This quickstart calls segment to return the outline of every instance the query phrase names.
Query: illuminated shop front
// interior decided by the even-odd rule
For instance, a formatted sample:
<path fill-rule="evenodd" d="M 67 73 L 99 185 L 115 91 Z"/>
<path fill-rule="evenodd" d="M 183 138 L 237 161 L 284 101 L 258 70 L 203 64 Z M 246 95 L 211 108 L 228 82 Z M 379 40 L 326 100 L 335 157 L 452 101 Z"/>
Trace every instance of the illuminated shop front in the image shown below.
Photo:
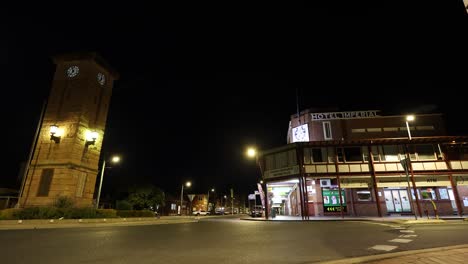
<path fill-rule="evenodd" d="M 292 140 L 285 146 L 264 151 L 259 155 L 259 163 L 262 168 L 264 182 L 268 191 L 267 214 L 297 216 L 307 219 L 310 215 L 315 217 L 326 216 L 381 216 L 418 214 L 418 216 L 435 215 L 435 208 L 438 215 L 463 215 L 468 208 L 468 136 L 435 136 L 430 134 L 443 132 L 439 115 L 426 115 L 418 118 L 419 122 L 412 127 L 398 126 L 404 116 L 383 117 L 376 115 L 377 111 L 370 112 L 360 111 L 359 116 L 346 112 L 328 113 L 311 115 L 309 120 L 303 117 L 292 119 L 290 136 Z M 403 128 L 413 131 L 411 140 L 404 133 Z M 323 121 L 326 116 L 338 119 Z M 342 121 L 341 117 L 350 118 Z"/>

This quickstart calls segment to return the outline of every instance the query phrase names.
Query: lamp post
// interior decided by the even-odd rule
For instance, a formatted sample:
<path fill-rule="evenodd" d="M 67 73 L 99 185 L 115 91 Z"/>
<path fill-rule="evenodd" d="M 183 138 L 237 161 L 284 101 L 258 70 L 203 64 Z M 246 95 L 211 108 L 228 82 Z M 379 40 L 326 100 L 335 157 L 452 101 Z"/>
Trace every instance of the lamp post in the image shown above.
<path fill-rule="evenodd" d="M 407 183 L 408 189 L 408 195 L 411 207 L 414 211 L 415 220 L 417 220 L 417 212 L 412 208 L 414 207 L 412 197 L 410 184 L 409 179 L 409 163 L 410 161 L 407 156 L 409 156 L 406 154 L 404 159 L 403 159 L 400 161 L 405 170 Z M 406 124 L 408 135 L 409 140 L 412 140 L 411 134 L 409 126 L 409 122 L 414 121 L 415 118 L 414 115 L 407 115 L 406 118 Z M 417 192 L 415 192 L 415 197 L 417 194 Z M 407 153 L 409 152 L 407 151 L 406 151 Z"/>
<path fill-rule="evenodd" d="M 207 198 L 207 210 L 205 211 L 209 212 L 209 201 L 210 191 L 208 191 Z M 211 192 L 214 192 L 216 190 L 213 188 L 212 187 Z"/>
<path fill-rule="evenodd" d="M 414 115 L 407 115 L 406 118 L 406 123 L 407 129 L 409 140 L 412 140 L 411 134 L 409 126 L 409 121 L 414 121 L 415 118 Z"/>
<path fill-rule="evenodd" d="M 183 197 L 184 185 L 183 183 L 181 189 L 180 204 L 180 216 L 182 216 L 182 209 Z M 189 181 L 185 183 L 185 185 L 187 188 L 191 186 L 191 182 Z"/>
<path fill-rule="evenodd" d="M 100 196 L 102 187 L 103 180 L 105 168 L 106 168 L 106 158 L 104 157 L 101 170 L 100 181 L 97 198 L 96 205 L 96 209 L 100 208 L 99 207 Z M 118 156 L 113 156 L 111 159 L 112 164 L 113 163 L 117 163 L 120 162 L 120 157 Z"/>

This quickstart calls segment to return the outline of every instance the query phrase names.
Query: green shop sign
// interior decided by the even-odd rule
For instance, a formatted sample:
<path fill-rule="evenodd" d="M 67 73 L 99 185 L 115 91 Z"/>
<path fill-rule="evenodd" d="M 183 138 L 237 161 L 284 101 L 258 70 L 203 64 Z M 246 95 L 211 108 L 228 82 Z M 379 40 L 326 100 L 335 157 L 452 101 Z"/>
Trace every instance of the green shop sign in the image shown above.
<path fill-rule="evenodd" d="M 340 210 L 340 204 L 339 191 L 337 190 L 322 190 L 323 203 L 325 211 L 328 212 L 339 212 Z M 346 207 L 346 201 L 345 194 L 344 190 L 341 191 L 342 197 L 342 207 Z"/>

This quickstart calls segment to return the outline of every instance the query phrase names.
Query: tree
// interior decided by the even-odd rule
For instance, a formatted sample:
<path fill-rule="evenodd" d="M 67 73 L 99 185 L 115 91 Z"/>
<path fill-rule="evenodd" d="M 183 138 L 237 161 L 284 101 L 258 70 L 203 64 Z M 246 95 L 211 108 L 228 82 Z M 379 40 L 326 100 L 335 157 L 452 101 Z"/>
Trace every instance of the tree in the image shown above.
<path fill-rule="evenodd" d="M 151 185 L 142 186 L 134 187 L 129 191 L 129 195 L 128 200 L 132 205 L 135 210 L 141 210 L 145 209 L 148 210 L 157 211 L 159 207 L 165 205 L 165 195 L 163 191 L 157 187 Z"/>

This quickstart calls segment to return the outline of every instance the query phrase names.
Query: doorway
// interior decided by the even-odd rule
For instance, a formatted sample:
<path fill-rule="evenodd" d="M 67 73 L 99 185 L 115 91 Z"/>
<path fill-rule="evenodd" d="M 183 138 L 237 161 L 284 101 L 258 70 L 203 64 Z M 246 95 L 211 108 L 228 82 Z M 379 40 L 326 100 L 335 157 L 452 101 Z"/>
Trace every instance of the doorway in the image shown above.
<path fill-rule="evenodd" d="M 409 200 L 408 193 L 406 189 L 391 189 L 389 190 L 385 190 L 384 193 L 387 210 L 387 212 L 392 213 L 411 212 L 411 206 Z"/>

